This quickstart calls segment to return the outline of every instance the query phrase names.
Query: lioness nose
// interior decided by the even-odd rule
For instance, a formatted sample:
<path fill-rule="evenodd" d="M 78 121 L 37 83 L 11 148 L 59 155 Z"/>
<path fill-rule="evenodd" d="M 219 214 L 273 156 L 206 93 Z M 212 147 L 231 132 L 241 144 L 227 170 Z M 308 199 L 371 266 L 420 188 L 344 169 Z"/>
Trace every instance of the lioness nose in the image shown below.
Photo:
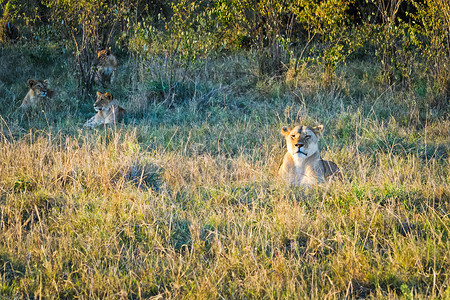
<path fill-rule="evenodd" d="M 295 146 L 299 148 L 303 147 L 304 145 L 300 143 L 296 143 Z"/>

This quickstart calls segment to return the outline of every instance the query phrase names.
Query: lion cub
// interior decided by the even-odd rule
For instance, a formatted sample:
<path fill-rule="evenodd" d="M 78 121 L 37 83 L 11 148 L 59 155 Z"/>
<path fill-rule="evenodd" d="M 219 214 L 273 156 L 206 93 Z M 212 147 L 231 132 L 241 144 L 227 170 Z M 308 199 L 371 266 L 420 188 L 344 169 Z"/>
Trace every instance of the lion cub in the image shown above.
<path fill-rule="evenodd" d="M 91 118 L 86 122 L 84 126 L 93 128 L 97 125 L 115 124 L 123 119 L 123 116 L 127 111 L 117 104 L 117 103 L 113 98 L 112 94 L 108 92 L 104 93 L 97 92 L 97 99 L 94 104 L 94 108 L 97 114 Z"/>
<path fill-rule="evenodd" d="M 51 98 L 55 92 L 48 89 L 48 84 L 47 80 L 42 81 L 34 79 L 28 79 L 27 84 L 30 89 L 23 100 L 21 105 L 22 106 L 18 107 L 24 111 L 31 109 L 35 109 L 41 104 L 43 104 L 43 99 L 47 97 Z"/>
<path fill-rule="evenodd" d="M 320 156 L 320 152 L 318 146 L 318 135 L 322 133 L 324 129 L 323 124 L 315 127 L 297 126 L 292 129 L 288 127 L 283 127 L 281 132 L 285 137 L 288 151 L 285 155 L 281 166 L 279 170 L 279 177 L 287 182 L 288 184 L 308 187 L 323 183 L 329 180 L 333 177 L 339 174 L 339 170 L 336 164 L 330 161 L 322 160 Z"/>
<path fill-rule="evenodd" d="M 106 83 L 113 84 L 115 79 L 117 76 L 117 69 L 118 65 L 116 57 L 113 55 L 109 49 L 103 50 L 98 51 L 97 56 L 97 64 L 96 62 L 97 70 L 95 80 L 100 82 L 104 87 Z"/>

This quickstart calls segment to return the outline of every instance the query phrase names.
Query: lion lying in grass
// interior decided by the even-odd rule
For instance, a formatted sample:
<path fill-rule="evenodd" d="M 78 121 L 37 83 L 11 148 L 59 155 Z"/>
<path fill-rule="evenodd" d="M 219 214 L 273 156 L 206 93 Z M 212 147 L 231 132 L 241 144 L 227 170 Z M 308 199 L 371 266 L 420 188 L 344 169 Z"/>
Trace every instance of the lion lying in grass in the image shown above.
<path fill-rule="evenodd" d="M 116 124 L 122 120 L 126 110 L 121 107 L 117 103 L 113 98 L 112 94 L 108 92 L 104 93 L 97 92 L 97 99 L 94 104 L 94 108 L 97 112 L 97 114 L 91 118 L 86 122 L 84 126 L 90 127 L 92 128 L 98 125 Z"/>
<path fill-rule="evenodd" d="M 48 90 L 48 84 L 47 80 L 41 81 L 43 80 L 28 79 L 27 84 L 30 89 L 24 98 L 20 107 L 21 111 L 35 110 L 44 103 L 44 99 L 48 97 L 49 98 L 53 97 L 54 91 Z"/>
<path fill-rule="evenodd" d="M 286 182 L 291 185 L 303 186 L 308 187 L 323 183 L 330 180 L 336 176 L 341 176 L 339 169 L 335 163 L 321 159 L 318 144 L 318 137 L 324 130 L 323 124 L 312 128 L 300 125 L 293 128 L 283 127 L 281 133 L 285 136 L 287 147 L 287 152 L 284 157 L 282 164 L 279 170 L 279 177 Z"/>

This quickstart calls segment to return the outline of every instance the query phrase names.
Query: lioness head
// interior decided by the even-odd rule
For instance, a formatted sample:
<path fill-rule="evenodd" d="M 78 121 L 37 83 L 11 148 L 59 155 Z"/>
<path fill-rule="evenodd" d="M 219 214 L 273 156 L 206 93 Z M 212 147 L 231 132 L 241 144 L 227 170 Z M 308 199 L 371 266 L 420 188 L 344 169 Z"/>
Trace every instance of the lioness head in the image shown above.
<path fill-rule="evenodd" d="M 103 94 L 99 92 L 97 92 L 97 99 L 94 104 L 94 108 L 97 112 L 100 111 L 109 109 L 112 104 L 114 104 L 114 102 L 113 97 L 111 93 L 107 92 Z"/>
<path fill-rule="evenodd" d="M 43 97 L 43 98 L 48 96 L 51 97 L 53 92 L 48 90 L 48 84 L 47 80 L 41 81 L 42 80 L 30 79 L 27 82 L 28 87 L 33 91 L 34 95 L 38 96 Z"/>
<path fill-rule="evenodd" d="M 309 157 L 319 151 L 318 146 L 318 135 L 322 133 L 324 129 L 324 125 L 320 125 L 315 127 L 299 126 L 294 127 L 292 130 L 290 127 L 282 127 L 281 132 L 285 137 L 288 151 L 294 159 L 299 159 Z"/>
<path fill-rule="evenodd" d="M 111 53 L 110 49 L 105 49 L 107 50 L 102 50 L 98 51 L 97 56 L 98 60 L 100 61 L 104 59 L 110 55 Z"/>

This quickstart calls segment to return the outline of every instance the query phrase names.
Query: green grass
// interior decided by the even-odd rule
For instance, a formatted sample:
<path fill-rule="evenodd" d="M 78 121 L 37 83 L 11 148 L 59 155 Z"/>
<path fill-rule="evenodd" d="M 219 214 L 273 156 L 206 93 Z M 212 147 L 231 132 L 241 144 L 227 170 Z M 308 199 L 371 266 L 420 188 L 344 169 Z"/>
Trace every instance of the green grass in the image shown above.
<path fill-rule="evenodd" d="M 323 298 L 450 299 L 449 181 L 450 127 L 448 111 L 431 106 L 433 96 L 420 81 L 421 93 L 405 89 L 389 89 L 379 82 L 377 64 L 358 61 L 350 62 L 338 72 L 335 87 L 321 88 L 319 73 L 313 67 L 287 80 L 259 77 L 252 54 L 243 54 L 202 61 L 174 77 L 174 89 L 165 91 L 168 72 L 157 58 L 139 63 L 121 56 L 118 85 L 110 90 L 128 111 L 125 123 L 113 128 L 83 129 L 82 125 L 94 112 L 92 104 L 79 98 L 68 54 L 61 57 L 57 49 L 4 46 L 0 56 L 0 298 L 141 299 L 157 296 L 161 298 L 226 299 Z M 280 127 L 300 123 L 309 125 L 324 124 L 326 129 L 320 144 L 323 157 L 335 161 L 343 171 L 344 180 L 328 186 L 309 189 L 289 188 L 275 178 L 285 149 Z M 26 81 L 29 77 L 48 78 L 59 96 L 34 117 L 19 121 L 15 110 L 27 92 Z"/>

